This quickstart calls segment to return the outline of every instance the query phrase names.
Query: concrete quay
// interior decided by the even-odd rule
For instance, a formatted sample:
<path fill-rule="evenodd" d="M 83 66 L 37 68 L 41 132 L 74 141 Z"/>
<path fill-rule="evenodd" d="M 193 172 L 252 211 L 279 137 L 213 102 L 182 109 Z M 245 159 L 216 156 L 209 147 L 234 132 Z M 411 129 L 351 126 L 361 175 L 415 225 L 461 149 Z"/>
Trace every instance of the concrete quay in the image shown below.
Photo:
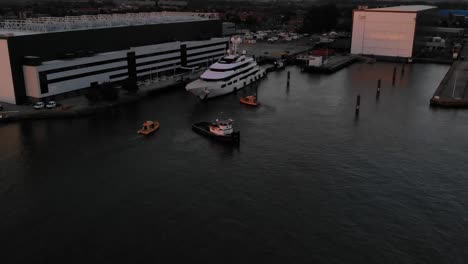
<path fill-rule="evenodd" d="M 5 122 L 27 120 L 42 119 L 65 118 L 74 118 L 92 115 L 110 108 L 136 102 L 154 94 L 164 90 L 182 88 L 186 83 L 199 77 L 205 68 L 190 74 L 179 75 L 157 79 L 150 81 L 138 83 L 139 88 L 137 93 L 129 93 L 124 90 L 119 90 L 119 96 L 117 100 L 113 101 L 105 101 L 91 102 L 84 96 L 78 96 L 57 101 L 59 106 L 53 109 L 42 109 L 38 110 L 34 109 L 32 105 L 17 105 L 2 103 L 4 110 L 0 112 L 0 123 Z"/>
<path fill-rule="evenodd" d="M 442 81 L 438 87 L 430 101 L 430 106 L 449 107 L 468 107 L 468 61 L 464 60 L 468 58 L 468 49 L 465 45 L 461 52 L 458 60 L 454 62 Z"/>
<path fill-rule="evenodd" d="M 304 71 L 309 72 L 318 72 L 329 73 L 333 73 L 361 59 L 357 56 L 351 55 L 344 55 L 342 56 L 333 56 L 328 58 L 326 62 L 322 66 L 318 67 L 313 67 L 307 66 L 303 68 Z"/>

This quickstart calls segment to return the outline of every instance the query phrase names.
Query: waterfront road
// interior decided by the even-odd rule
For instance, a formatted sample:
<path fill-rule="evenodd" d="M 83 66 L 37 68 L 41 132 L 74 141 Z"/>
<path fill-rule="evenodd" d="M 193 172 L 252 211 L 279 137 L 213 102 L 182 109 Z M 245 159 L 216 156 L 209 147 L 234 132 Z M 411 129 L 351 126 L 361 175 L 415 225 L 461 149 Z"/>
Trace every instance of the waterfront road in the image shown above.
<path fill-rule="evenodd" d="M 464 60 L 468 57 L 468 48 L 464 47 L 460 55 L 460 60 L 454 62 L 452 66 L 445 77 L 440 84 L 433 97 L 431 100 L 431 104 L 435 105 L 448 106 L 468 106 L 468 61 Z"/>

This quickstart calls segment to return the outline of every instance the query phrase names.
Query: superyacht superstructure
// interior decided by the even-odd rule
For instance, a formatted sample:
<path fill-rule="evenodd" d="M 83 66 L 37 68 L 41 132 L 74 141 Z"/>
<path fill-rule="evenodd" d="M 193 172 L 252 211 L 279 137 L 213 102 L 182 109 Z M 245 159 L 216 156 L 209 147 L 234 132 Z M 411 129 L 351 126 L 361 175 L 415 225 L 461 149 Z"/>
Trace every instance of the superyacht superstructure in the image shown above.
<path fill-rule="evenodd" d="M 258 66 L 254 58 L 247 56 L 244 51 L 243 54 L 237 54 L 237 46 L 234 42 L 234 50 L 213 64 L 201 75 L 199 79 L 187 85 L 185 89 L 202 99 L 212 98 L 218 96 L 230 93 L 243 88 L 248 85 L 260 79 L 266 75 L 266 71 Z"/>

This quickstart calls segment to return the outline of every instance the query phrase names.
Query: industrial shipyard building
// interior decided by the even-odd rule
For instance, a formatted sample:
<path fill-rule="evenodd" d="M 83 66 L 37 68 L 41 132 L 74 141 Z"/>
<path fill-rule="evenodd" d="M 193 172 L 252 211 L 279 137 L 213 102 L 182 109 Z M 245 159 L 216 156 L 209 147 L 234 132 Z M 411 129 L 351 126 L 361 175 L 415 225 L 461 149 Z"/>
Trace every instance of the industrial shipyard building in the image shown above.
<path fill-rule="evenodd" d="M 222 23 L 217 19 L 202 17 L 194 13 L 142 13 L 32 19 L 0 22 L 0 102 L 18 104 L 45 99 L 59 99 L 66 96 L 79 94 L 89 89 L 93 84 L 111 82 L 128 82 L 136 84 L 137 80 L 152 75 L 169 75 L 177 71 L 207 64 L 222 57 L 228 47 L 228 38 L 222 38 Z"/>
<path fill-rule="evenodd" d="M 386 57 L 411 58 L 418 49 L 420 45 L 424 45 L 424 39 L 425 35 L 430 33 L 423 31 L 424 26 L 431 25 L 436 16 L 434 14 L 436 6 L 412 5 L 407 6 L 400 6 L 380 8 L 361 8 L 353 12 L 353 27 L 351 53 L 356 54 L 370 55 Z"/>

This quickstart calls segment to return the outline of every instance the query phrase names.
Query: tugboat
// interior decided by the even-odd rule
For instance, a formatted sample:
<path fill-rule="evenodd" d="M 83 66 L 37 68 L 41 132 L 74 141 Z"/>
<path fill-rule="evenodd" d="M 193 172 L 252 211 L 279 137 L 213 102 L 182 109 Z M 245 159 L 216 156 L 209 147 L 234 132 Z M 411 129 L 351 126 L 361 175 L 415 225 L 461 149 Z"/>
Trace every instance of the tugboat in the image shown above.
<path fill-rule="evenodd" d="M 202 135 L 207 136 L 220 141 L 235 143 L 239 143 L 240 137 L 240 131 L 234 131 L 232 124 L 233 120 L 232 119 L 222 120 L 216 119 L 215 123 L 206 122 L 202 122 L 196 123 L 192 125 L 192 130 Z"/>
<path fill-rule="evenodd" d="M 242 97 L 240 98 L 240 102 L 247 105 L 255 106 L 259 106 L 261 104 L 258 101 L 256 96 L 254 95 L 250 95 L 248 96 Z"/>
<path fill-rule="evenodd" d="M 144 122 L 141 129 L 136 132 L 139 134 L 148 135 L 156 131 L 159 127 L 159 122 L 157 121 L 148 121 Z"/>
<path fill-rule="evenodd" d="M 256 86 L 256 90 L 255 95 L 251 95 L 242 97 L 240 98 L 240 102 L 247 105 L 254 106 L 259 106 L 260 104 L 260 102 L 258 100 L 258 86 Z"/>

